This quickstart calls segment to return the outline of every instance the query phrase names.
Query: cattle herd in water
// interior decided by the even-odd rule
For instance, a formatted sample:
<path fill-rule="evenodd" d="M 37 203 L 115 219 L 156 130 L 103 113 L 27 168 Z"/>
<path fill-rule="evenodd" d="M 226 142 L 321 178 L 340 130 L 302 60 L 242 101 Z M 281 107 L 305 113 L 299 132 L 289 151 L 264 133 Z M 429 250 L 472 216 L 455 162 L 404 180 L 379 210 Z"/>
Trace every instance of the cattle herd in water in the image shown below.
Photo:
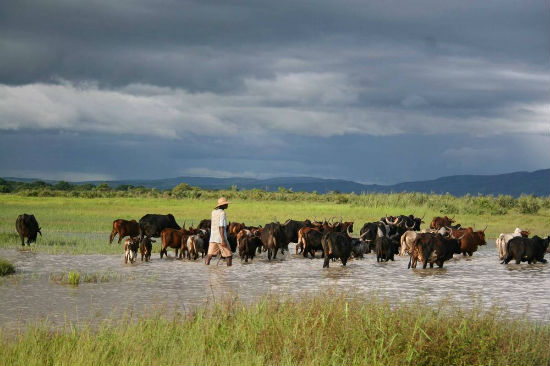
<path fill-rule="evenodd" d="M 425 268 L 435 264 L 440 267 L 455 254 L 470 256 L 482 245 L 486 244 L 485 231 L 462 226 L 447 216 L 433 218 L 428 229 L 420 229 L 424 219 L 408 215 L 382 217 L 379 221 L 366 223 L 360 228 L 359 237 L 352 237 L 354 223 L 332 218 L 323 221 L 311 220 L 298 221 L 290 219 L 283 223 L 272 222 L 262 226 L 248 226 L 243 223 L 232 222 L 227 226 L 228 242 L 232 251 L 237 252 L 242 261 L 253 260 L 256 254 L 266 251 L 268 260 L 275 259 L 280 250 L 283 255 L 290 243 L 296 243 L 296 253 L 314 259 L 319 251 L 324 260 L 323 267 L 328 267 L 331 260 L 340 260 L 344 266 L 350 258 L 363 258 L 364 254 L 374 252 L 378 261 L 393 261 L 395 255 L 410 256 L 408 268 L 416 268 L 418 261 Z M 119 219 L 113 221 L 110 244 L 118 234 L 118 244 L 124 239 L 124 263 L 132 263 L 138 258 L 138 249 L 142 260 L 149 261 L 151 257 L 153 238 L 161 238 L 160 259 L 167 255 L 168 248 L 173 249 L 178 259 L 198 260 L 199 254 L 203 259 L 208 251 L 211 221 L 204 219 L 195 227 L 179 226 L 173 215 L 147 214 L 138 221 Z M 506 264 L 513 260 L 518 264 L 522 262 L 535 263 L 546 263 L 544 256 L 549 246 L 550 236 L 543 239 L 537 236 L 529 237 L 529 232 L 516 227 L 514 232 L 500 234 L 496 240 L 496 245 L 501 262 Z M 22 214 L 17 217 L 16 228 L 23 245 L 35 242 L 38 234 L 43 235 L 34 215 Z"/>

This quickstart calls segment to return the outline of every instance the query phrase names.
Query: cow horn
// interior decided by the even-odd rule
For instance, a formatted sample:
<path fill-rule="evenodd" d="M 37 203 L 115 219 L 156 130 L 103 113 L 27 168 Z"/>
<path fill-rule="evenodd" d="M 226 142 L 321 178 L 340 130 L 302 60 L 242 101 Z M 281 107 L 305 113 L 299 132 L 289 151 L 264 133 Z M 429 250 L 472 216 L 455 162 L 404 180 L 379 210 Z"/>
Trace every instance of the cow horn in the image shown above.
<path fill-rule="evenodd" d="M 349 231 L 350 227 L 349 225 L 346 230 L 347 235 L 351 240 L 352 237 Z"/>
<path fill-rule="evenodd" d="M 394 225 L 397 225 L 400 220 L 400 217 L 396 217 L 394 221 L 393 222 Z"/>
<path fill-rule="evenodd" d="M 184 222 L 182 226 L 182 228 L 185 228 L 186 220 L 184 220 Z"/>
<path fill-rule="evenodd" d="M 340 217 L 340 223 L 344 222 L 343 221 L 343 219 L 341 215 Z"/>
<path fill-rule="evenodd" d="M 486 225 L 486 227 L 481 231 L 485 232 L 486 228 L 487 230 L 488 225 Z"/>
<path fill-rule="evenodd" d="M 366 232 L 361 235 L 360 236 L 360 237 L 363 241 L 364 239 L 368 233 L 368 231 Z"/>
<path fill-rule="evenodd" d="M 461 237 L 457 238 L 457 240 L 461 240 L 466 234 L 463 234 Z"/>

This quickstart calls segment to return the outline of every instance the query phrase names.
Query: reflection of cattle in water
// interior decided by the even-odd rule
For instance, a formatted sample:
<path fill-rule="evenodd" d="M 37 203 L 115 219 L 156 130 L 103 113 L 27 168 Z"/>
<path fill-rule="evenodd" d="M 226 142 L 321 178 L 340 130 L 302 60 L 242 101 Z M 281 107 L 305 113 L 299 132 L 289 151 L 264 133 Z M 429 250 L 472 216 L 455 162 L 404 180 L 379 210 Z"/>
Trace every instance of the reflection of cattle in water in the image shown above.
<path fill-rule="evenodd" d="M 537 263 L 537 262 L 548 263 L 544 258 L 545 253 L 549 247 L 550 235 L 545 240 L 537 236 L 532 237 L 534 238 L 516 237 L 512 238 L 507 244 L 507 256 L 502 263 L 508 264 L 513 258 L 518 265 L 520 262 Z"/>
<path fill-rule="evenodd" d="M 33 242 L 36 242 L 37 234 L 41 235 L 41 229 L 33 214 L 22 214 L 17 217 L 16 222 L 16 229 L 20 237 L 22 246 L 26 245 L 25 244 L 24 239 L 27 238 L 27 245 Z"/>
<path fill-rule="evenodd" d="M 130 221 L 122 219 L 117 219 L 113 221 L 111 235 L 110 233 L 109 243 L 112 243 L 116 235 L 118 235 L 118 244 L 120 244 L 122 240 L 125 236 L 135 237 L 140 234 L 140 228 L 139 223 L 135 220 L 130 220 Z"/>

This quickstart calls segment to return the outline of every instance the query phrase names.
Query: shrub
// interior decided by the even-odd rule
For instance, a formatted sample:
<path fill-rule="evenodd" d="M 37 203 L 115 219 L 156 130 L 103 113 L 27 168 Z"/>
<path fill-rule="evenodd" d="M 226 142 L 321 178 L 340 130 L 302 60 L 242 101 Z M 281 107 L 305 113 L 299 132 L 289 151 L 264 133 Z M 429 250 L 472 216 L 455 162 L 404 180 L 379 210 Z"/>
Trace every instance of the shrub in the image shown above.
<path fill-rule="evenodd" d="M 540 208 L 540 205 L 538 201 L 534 196 L 530 195 L 522 195 L 522 196 L 518 198 L 518 200 L 519 212 L 523 214 L 534 214 L 538 212 Z"/>

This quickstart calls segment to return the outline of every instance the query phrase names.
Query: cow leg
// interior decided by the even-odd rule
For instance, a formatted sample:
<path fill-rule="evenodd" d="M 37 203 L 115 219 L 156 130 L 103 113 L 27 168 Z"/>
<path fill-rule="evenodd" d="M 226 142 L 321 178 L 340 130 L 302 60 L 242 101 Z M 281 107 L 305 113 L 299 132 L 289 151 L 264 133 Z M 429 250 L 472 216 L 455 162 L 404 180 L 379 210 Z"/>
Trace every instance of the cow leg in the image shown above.
<path fill-rule="evenodd" d="M 120 235 L 122 234 L 117 235 L 119 236 L 118 240 L 118 244 L 120 244 L 122 239 L 124 238 Z"/>
<path fill-rule="evenodd" d="M 324 268 L 329 268 L 329 265 L 330 259 L 328 255 L 326 256 L 325 257 L 323 267 Z"/>
<path fill-rule="evenodd" d="M 273 259 L 276 259 L 276 256 L 278 252 L 278 247 L 275 247 L 274 252 Z"/>
<path fill-rule="evenodd" d="M 434 263 L 431 262 L 430 264 L 430 268 L 433 268 Z"/>
<path fill-rule="evenodd" d="M 423 269 L 426 269 L 427 268 L 427 264 L 428 264 L 427 260 L 423 262 Z"/>
<path fill-rule="evenodd" d="M 23 247 L 25 244 L 23 235 L 20 234 L 21 244 Z"/>
<path fill-rule="evenodd" d="M 473 252 L 468 252 L 468 256 L 472 256 Z"/>
<path fill-rule="evenodd" d="M 268 255 L 268 260 L 271 260 L 271 255 L 272 257 L 271 250 L 272 249 L 267 249 Z"/>
<path fill-rule="evenodd" d="M 346 258 L 341 258 L 341 259 L 343 266 L 346 266 L 347 260 Z"/>
<path fill-rule="evenodd" d="M 410 269 L 411 267 L 412 262 L 412 258 L 410 257 L 408 265 L 408 267 L 406 268 Z"/>

